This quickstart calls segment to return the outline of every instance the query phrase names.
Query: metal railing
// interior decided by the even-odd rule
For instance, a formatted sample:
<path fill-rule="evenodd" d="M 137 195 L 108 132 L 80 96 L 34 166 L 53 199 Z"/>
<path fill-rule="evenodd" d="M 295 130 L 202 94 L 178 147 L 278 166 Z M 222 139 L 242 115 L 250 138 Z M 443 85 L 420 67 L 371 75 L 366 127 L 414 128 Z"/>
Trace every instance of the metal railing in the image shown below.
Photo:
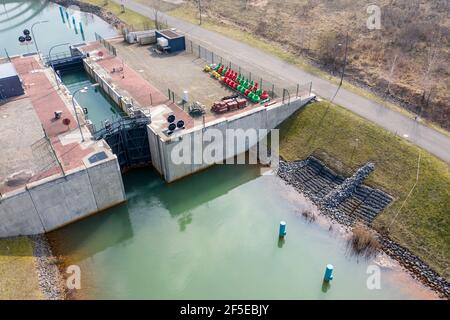
<path fill-rule="evenodd" d="M 97 33 L 95 33 L 95 35 L 96 41 L 100 42 L 112 55 L 117 56 L 117 52 L 115 47 L 110 43 L 102 37 Z"/>
<path fill-rule="evenodd" d="M 50 56 L 47 55 L 43 57 L 43 60 L 45 65 L 49 65 L 51 61 L 63 60 L 64 59 L 71 58 L 72 56 L 71 52 L 61 52 L 53 54 Z"/>

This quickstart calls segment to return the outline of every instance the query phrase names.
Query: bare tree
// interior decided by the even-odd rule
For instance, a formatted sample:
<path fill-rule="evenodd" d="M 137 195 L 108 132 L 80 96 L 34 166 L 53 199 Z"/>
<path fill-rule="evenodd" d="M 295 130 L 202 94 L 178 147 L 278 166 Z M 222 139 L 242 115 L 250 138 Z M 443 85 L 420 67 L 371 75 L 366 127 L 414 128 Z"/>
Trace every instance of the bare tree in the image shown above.
<path fill-rule="evenodd" d="M 395 52 L 394 56 L 390 69 L 388 77 L 388 83 L 386 91 L 386 93 L 390 94 L 390 87 L 392 82 L 394 78 L 394 75 L 397 64 L 398 64 L 399 52 Z"/>
<path fill-rule="evenodd" d="M 161 27 L 159 20 L 160 12 L 160 2 L 159 0 L 155 0 L 152 2 L 153 16 L 155 24 L 155 29 L 159 30 Z"/>
<path fill-rule="evenodd" d="M 434 34 L 432 34 L 428 43 L 427 50 L 427 54 L 424 67 L 424 71 L 422 79 L 423 92 L 422 99 L 422 103 L 419 115 L 421 115 L 424 108 L 428 108 L 432 95 L 433 91 L 436 87 L 435 80 L 433 76 L 433 72 L 439 60 L 440 47 L 441 43 L 441 33 L 438 29 Z"/>

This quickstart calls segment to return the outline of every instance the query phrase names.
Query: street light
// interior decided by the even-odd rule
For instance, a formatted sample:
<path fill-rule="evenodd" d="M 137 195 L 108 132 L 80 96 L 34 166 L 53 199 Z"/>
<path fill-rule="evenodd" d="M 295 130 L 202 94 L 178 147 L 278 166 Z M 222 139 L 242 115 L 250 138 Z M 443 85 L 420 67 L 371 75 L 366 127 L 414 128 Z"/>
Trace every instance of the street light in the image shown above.
<path fill-rule="evenodd" d="M 51 66 L 53 70 L 55 78 L 55 80 L 59 89 L 60 86 L 57 78 L 57 76 L 56 72 L 53 67 L 53 62 L 51 58 L 51 51 L 55 48 L 61 46 L 69 45 L 71 43 L 64 43 L 62 44 L 58 44 L 54 46 L 51 47 L 49 51 L 48 58 L 50 60 Z"/>
<path fill-rule="evenodd" d="M 81 93 L 85 93 L 88 91 L 89 87 L 96 87 L 100 85 L 97 83 L 95 84 L 93 84 L 88 87 L 89 86 L 86 86 L 75 91 L 72 95 L 72 103 L 76 118 L 78 126 L 81 136 L 82 140 L 80 141 L 83 142 L 85 141 L 84 138 L 79 120 L 77 110 L 76 112 L 75 99 L 75 95 L 80 92 Z"/>
<path fill-rule="evenodd" d="M 35 45 L 37 53 L 40 59 L 39 50 L 36 39 L 34 34 L 33 29 L 35 25 L 43 23 L 47 23 L 49 21 L 47 20 L 41 20 L 43 21 L 38 21 L 34 23 L 31 27 L 31 30 L 32 36 L 34 40 Z"/>
<path fill-rule="evenodd" d="M 347 56 L 348 46 L 349 36 L 347 31 L 345 45 L 344 59 L 342 71 L 339 85 L 334 95 L 333 96 L 330 101 L 333 102 L 333 101 L 340 89 L 343 83 L 343 80 L 345 72 L 347 61 Z"/>

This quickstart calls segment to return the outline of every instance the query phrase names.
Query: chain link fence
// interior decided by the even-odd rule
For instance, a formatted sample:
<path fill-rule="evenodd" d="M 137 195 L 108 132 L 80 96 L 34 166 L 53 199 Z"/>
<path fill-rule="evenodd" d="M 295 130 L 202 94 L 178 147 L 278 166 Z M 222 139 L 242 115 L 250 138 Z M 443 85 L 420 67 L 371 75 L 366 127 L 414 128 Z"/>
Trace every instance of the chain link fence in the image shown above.
<path fill-rule="evenodd" d="M 312 82 L 310 82 L 303 84 L 294 84 L 291 86 L 282 86 L 274 83 L 235 63 L 189 39 L 186 39 L 186 52 L 190 53 L 208 64 L 221 64 L 232 69 L 242 76 L 251 81 L 257 82 L 262 90 L 268 92 L 270 97 L 273 99 L 281 98 L 283 101 L 290 100 L 297 97 L 307 97 L 311 94 Z"/>
<path fill-rule="evenodd" d="M 125 26 L 121 26 L 121 34 L 123 35 L 127 32 L 125 31 L 132 32 L 139 31 L 156 29 L 157 30 L 161 30 L 168 29 L 170 28 L 167 22 L 167 20 L 159 20 L 157 21 L 151 22 L 149 21 L 136 24 L 128 24 Z"/>
<path fill-rule="evenodd" d="M 117 56 L 117 52 L 115 47 L 102 37 L 99 34 L 95 33 L 95 35 L 96 41 L 100 42 L 112 55 Z"/>

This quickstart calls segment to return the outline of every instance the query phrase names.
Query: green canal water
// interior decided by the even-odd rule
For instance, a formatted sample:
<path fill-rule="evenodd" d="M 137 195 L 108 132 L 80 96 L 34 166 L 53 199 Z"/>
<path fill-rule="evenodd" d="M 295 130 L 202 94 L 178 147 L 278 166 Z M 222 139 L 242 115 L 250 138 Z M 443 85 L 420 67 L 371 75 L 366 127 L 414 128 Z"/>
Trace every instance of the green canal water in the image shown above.
<path fill-rule="evenodd" d="M 65 43 L 76 44 L 95 40 L 95 32 L 106 38 L 117 35 L 116 30 L 97 16 L 87 13 L 81 12 L 72 7 L 67 10 L 69 17 L 68 21 L 64 13 L 64 21 L 61 16 L 59 6 L 51 2 L 35 0 L 31 1 L 0 0 L 0 56 L 6 56 L 6 52 L 11 56 L 21 54 L 36 52 L 35 46 L 34 42 L 27 44 L 20 44 L 18 38 L 23 35 L 23 30 L 27 29 L 31 31 L 31 27 L 35 22 L 47 20 L 48 22 L 35 25 L 33 29 L 34 33 L 39 49 L 44 56 L 48 55 L 50 48 L 56 45 Z M 59 53 L 68 52 L 68 46 L 62 46 L 52 50 L 52 55 Z M 79 26 L 80 21 L 84 32 L 84 39 Z M 71 19 L 75 18 L 75 28 Z"/>
<path fill-rule="evenodd" d="M 89 87 L 96 82 L 83 70 L 79 71 L 69 72 L 61 74 L 61 79 L 64 84 L 71 93 L 75 92 L 75 91 L 84 87 L 88 87 L 87 93 L 80 92 L 76 94 L 76 100 L 79 104 L 79 105 L 88 110 L 87 118 L 92 121 L 97 130 L 103 127 L 104 121 L 108 119 L 111 123 L 120 118 L 123 113 L 100 88 Z"/>
<path fill-rule="evenodd" d="M 347 242 L 336 226 L 330 231 L 328 222 L 309 222 L 299 213 L 306 209 L 315 210 L 309 202 L 274 175 L 262 175 L 258 166 L 222 165 L 168 185 L 149 169 L 141 169 L 127 173 L 124 178 L 128 202 L 52 233 L 50 238 L 57 252 L 66 257 L 67 263 L 80 266 L 82 274 L 82 289 L 74 296 L 80 298 L 169 299 L 247 299 L 251 298 L 272 299 L 400 299 L 433 297 L 430 293 L 390 262 L 381 264 L 381 290 L 367 289 L 367 266 L 380 264 L 381 259 L 373 260 L 359 259 L 349 253 Z M 322 282 L 325 265 L 331 262 L 335 268 L 335 278 L 327 289 Z M 277 231 L 280 219 L 287 221 L 287 237 L 284 243 L 279 243 Z"/>

